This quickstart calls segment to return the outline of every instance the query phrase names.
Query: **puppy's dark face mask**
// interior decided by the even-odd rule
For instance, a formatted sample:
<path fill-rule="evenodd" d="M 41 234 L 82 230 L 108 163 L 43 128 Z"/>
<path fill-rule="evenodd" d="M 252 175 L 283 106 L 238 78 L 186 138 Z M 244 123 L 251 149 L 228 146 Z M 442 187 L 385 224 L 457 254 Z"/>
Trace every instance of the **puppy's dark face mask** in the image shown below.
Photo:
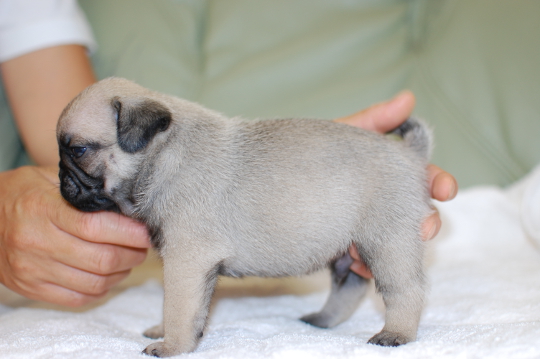
<path fill-rule="evenodd" d="M 125 100 L 113 96 L 105 105 L 96 106 L 92 103 L 83 104 L 75 99 L 75 105 L 69 105 L 61 116 L 59 123 L 58 141 L 60 153 L 60 192 L 67 201 L 80 210 L 90 212 L 103 210 L 119 212 L 129 215 L 134 211 L 133 190 L 139 161 L 144 160 L 144 152 L 157 134 L 167 130 L 171 121 L 171 113 L 160 103 L 146 99 L 141 101 Z M 108 121 L 97 121 L 95 117 L 108 118 Z M 103 109 L 97 112 L 96 107 Z"/>
<path fill-rule="evenodd" d="M 80 167 L 84 166 L 85 156 L 92 156 L 92 153 L 99 149 L 99 145 L 95 144 L 70 146 L 70 139 L 64 139 L 59 141 L 60 153 L 59 175 L 60 179 L 60 190 L 63 197 L 74 206 L 83 211 L 91 212 L 105 210 L 119 212 L 119 208 L 112 198 L 106 192 L 104 186 L 104 179 L 102 175 L 94 176 L 88 174 Z"/>

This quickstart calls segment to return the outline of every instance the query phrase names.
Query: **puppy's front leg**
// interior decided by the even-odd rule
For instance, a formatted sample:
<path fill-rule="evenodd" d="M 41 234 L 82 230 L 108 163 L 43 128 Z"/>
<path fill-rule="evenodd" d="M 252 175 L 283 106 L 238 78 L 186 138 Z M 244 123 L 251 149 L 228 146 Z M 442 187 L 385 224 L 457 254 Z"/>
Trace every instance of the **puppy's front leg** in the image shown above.
<path fill-rule="evenodd" d="M 207 318 L 211 297 L 217 280 L 217 267 L 215 263 L 205 263 L 204 259 L 193 257 L 188 259 L 186 255 L 176 255 L 170 253 L 163 258 L 164 270 L 164 302 L 163 319 L 164 341 L 155 343 L 148 346 L 142 353 L 158 357 L 166 357 L 193 351 L 196 347 L 200 338 L 202 337 Z"/>

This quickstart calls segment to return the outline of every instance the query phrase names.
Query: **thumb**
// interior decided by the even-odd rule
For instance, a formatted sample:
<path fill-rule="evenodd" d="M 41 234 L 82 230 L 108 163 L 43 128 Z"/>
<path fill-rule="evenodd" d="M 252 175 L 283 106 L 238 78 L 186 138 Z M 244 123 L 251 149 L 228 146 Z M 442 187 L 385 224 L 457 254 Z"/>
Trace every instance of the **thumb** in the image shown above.
<path fill-rule="evenodd" d="M 390 100 L 376 104 L 352 115 L 336 119 L 335 121 L 377 132 L 384 133 L 396 128 L 408 118 L 412 114 L 416 100 L 414 94 L 408 90 L 404 90 Z"/>

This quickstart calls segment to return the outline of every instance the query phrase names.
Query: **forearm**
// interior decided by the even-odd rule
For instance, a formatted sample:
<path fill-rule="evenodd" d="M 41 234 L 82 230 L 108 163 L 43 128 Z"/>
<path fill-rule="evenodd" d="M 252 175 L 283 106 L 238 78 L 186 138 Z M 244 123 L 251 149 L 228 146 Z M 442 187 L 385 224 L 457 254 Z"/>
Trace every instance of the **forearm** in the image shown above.
<path fill-rule="evenodd" d="M 43 49 L 12 59 L 0 64 L 4 86 L 7 93 L 11 109 L 18 127 L 23 142 L 31 158 L 39 165 L 58 165 L 58 152 L 55 134 L 56 124 L 59 116 L 64 107 L 82 90 L 94 82 L 95 78 L 84 47 L 77 45 L 65 45 Z"/>

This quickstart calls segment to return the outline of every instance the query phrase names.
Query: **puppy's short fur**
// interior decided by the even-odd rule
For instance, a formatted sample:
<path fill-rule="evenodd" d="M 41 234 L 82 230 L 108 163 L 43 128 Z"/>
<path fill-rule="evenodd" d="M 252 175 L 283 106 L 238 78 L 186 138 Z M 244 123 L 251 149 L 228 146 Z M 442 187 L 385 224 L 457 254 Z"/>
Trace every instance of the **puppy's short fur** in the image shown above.
<path fill-rule="evenodd" d="M 149 345 L 144 352 L 156 356 L 169 356 L 194 350 L 204 330 L 210 301 L 218 275 L 275 277 L 301 275 L 329 266 L 332 270 L 332 289 L 329 299 L 321 311 L 301 319 L 320 328 L 335 326 L 348 318 L 356 308 L 366 289 L 366 280 L 349 271 L 348 246 L 354 244 L 373 274 L 377 288 L 386 303 L 386 322 L 382 331 L 370 339 L 370 343 L 393 347 L 415 340 L 425 291 L 422 257 L 421 224 L 431 210 L 425 170 L 430 152 L 430 133 L 421 122 L 410 119 L 395 131 L 404 140 L 397 140 L 349 126 L 328 121 L 297 119 L 253 121 L 225 117 L 191 102 L 154 92 L 121 78 L 108 78 L 86 89 L 67 106 L 59 120 L 57 131 L 61 159 L 60 168 L 61 194 L 74 206 L 84 211 L 114 210 L 144 222 L 150 230 L 153 244 L 163 258 L 165 295 L 163 323 L 144 332 L 151 338 L 164 337 L 164 341 Z"/>

